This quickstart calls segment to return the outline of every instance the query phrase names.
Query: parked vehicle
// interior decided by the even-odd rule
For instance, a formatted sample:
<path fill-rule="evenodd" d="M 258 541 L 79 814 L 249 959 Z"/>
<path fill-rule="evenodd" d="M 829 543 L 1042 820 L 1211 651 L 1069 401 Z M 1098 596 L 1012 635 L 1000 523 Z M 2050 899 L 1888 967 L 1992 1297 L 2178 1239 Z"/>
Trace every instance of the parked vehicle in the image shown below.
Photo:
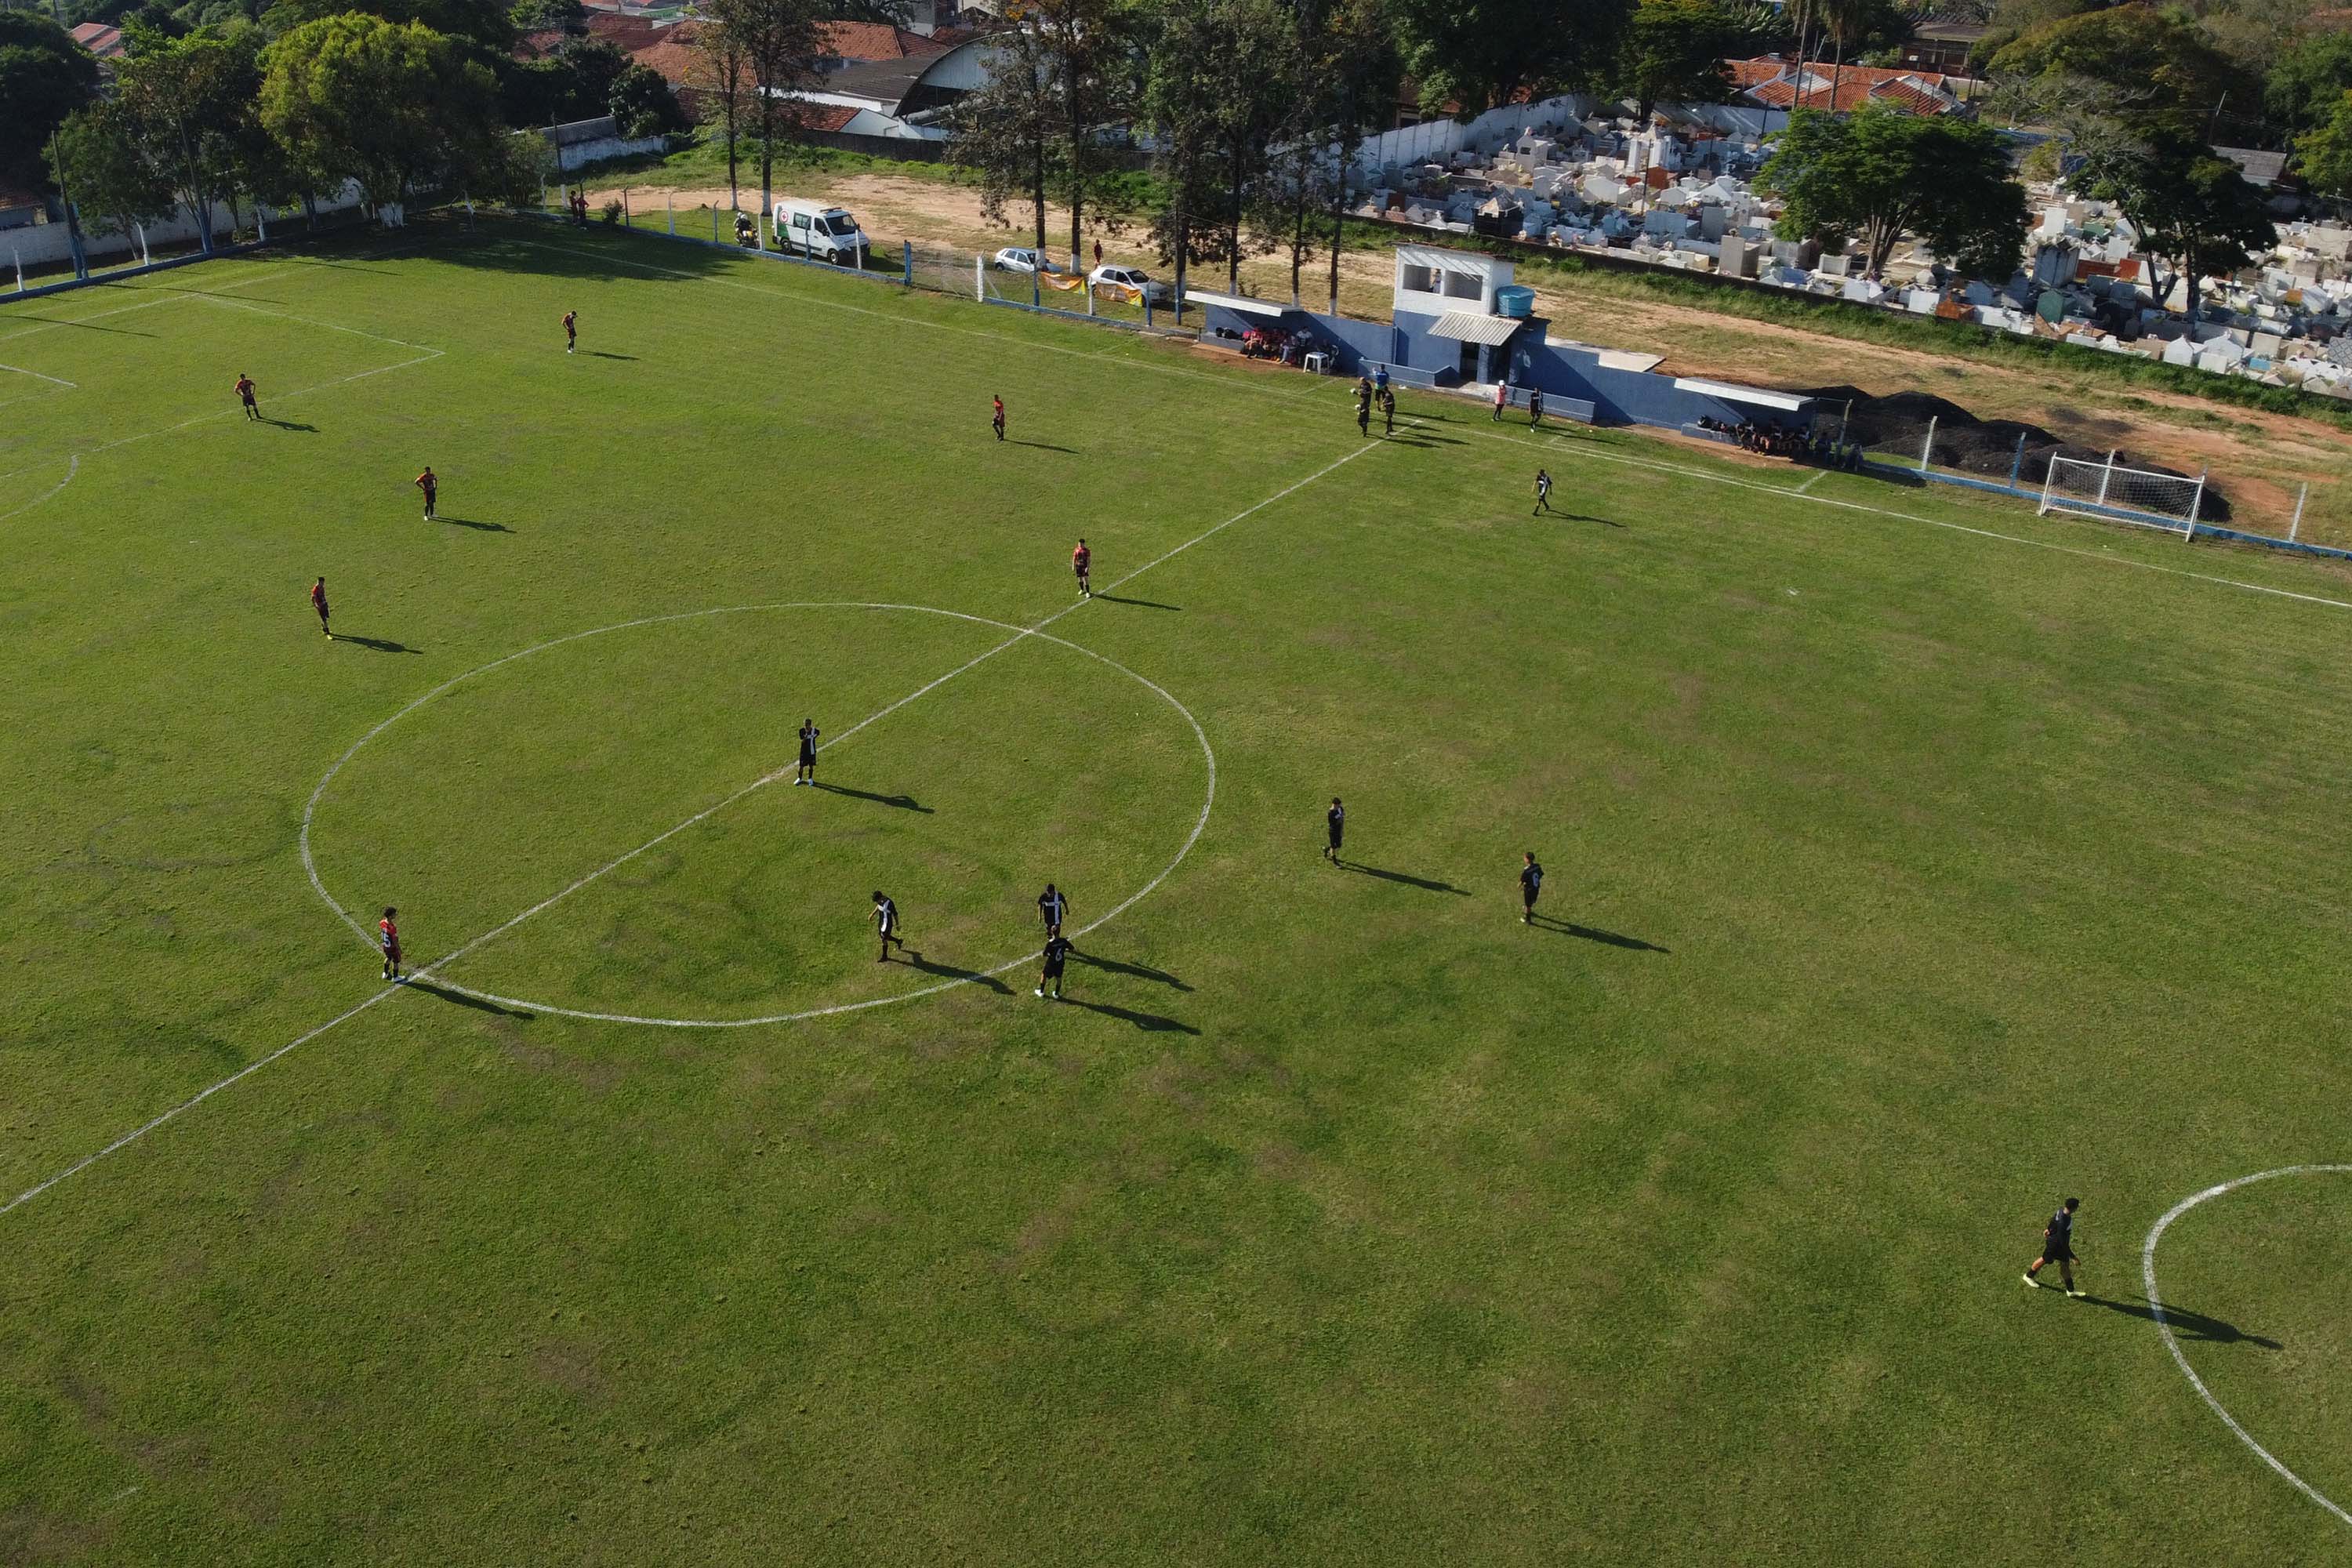
<path fill-rule="evenodd" d="M 865 267 L 871 246 L 854 216 L 840 207 L 790 199 L 777 201 L 772 213 L 778 247 L 786 251 L 846 267 Z"/>
<path fill-rule="evenodd" d="M 1096 267 L 1087 276 L 1090 287 L 1117 290 L 1126 297 L 1159 307 L 1173 303 L 1173 292 L 1167 284 L 1152 280 L 1140 268 L 1107 264 Z"/>
<path fill-rule="evenodd" d="M 1033 248 L 1014 247 L 1000 249 L 992 258 L 994 267 L 1003 270 L 1024 273 L 1057 273 L 1062 270 L 1053 260 Z"/>

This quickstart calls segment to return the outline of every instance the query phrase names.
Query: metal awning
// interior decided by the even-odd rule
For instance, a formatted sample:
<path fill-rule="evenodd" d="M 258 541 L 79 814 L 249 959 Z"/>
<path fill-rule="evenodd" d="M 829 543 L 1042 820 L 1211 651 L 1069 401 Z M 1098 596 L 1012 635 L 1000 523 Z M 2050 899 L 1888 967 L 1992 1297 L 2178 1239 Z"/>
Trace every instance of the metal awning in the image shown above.
<path fill-rule="evenodd" d="M 1717 397 L 1728 401 L 1752 404 L 1789 412 L 1803 412 L 1814 400 L 1801 395 L 1698 378 L 1678 378 L 1673 383 L 1677 389 Z"/>
<path fill-rule="evenodd" d="M 1232 310 L 1239 313 L 1273 318 L 1278 318 L 1287 313 L 1292 307 L 1280 302 L 1193 289 L 1187 286 L 1184 296 L 1185 303 L 1194 306 L 1213 305 Z"/>
<path fill-rule="evenodd" d="M 1444 315 L 1429 329 L 1431 335 L 1477 344 L 1497 345 L 1506 342 L 1528 322 L 1525 318 L 1483 315 L 1466 312 L 1455 312 Z"/>

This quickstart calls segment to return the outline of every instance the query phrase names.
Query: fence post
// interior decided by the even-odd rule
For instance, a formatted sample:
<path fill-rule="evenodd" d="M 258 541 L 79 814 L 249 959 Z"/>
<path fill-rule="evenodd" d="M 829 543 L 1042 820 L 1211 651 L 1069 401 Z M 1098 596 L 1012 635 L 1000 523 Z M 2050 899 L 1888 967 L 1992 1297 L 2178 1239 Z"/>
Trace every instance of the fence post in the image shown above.
<path fill-rule="evenodd" d="M 2202 495 L 2206 486 L 2209 469 L 2200 470 L 2187 522 L 2184 529 L 2184 541 L 2193 541 L 2198 524 Z"/>
<path fill-rule="evenodd" d="M 1033 267 L 1031 271 L 1033 292 L 1033 309 L 1042 308 L 1041 286 L 1038 268 Z M 1042 266 L 1042 252 L 1039 258 L 1039 265 Z"/>
<path fill-rule="evenodd" d="M 2300 489 L 2288 536 L 2289 543 L 2295 541 L 2308 492 L 2308 484 L 2306 480 Z M 19 273 L 20 290 L 22 286 L 20 265 Z"/>
<path fill-rule="evenodd" d="M 1838 440 L 1841 447 L 1845 445 L 1850 424 L 1852 399 L 1850 398 L 1845 402 L 1841 419 L 1840 435 Z"/>
<path fill-rule="evenodd" d="M 140 245 L 142 266 L 152 264 L 152 258 L 142 224 L 134 222 Z"/>
<path fill-rule="evenodd" d="M 913 268 L 911 240 L 901 240 L 904 252 L 904 286 L 910 290 L 913 286 Z"/>
<path fill-rule="evenodd" d="M 633 218 L 629 207 L 627 188 L 624 187 L 622 193 L 622 204 L 624 210 L 624 228 L 633 228 Z"/>
<path fill-rule="evenodd" d="M 2026 436 L 2021 431 L 2013 458 L 2009 488 L 2013 493 L 2018 490 L 2025 448 Z"/>
<path fill-rule="evenodd" d="M 719 229 L 715 200 L 710 209 L 711 226 L 712 230 L 711 240 L 714 245 L 719 243 Z"/>
<path fill-rule="evenodd" d="M 16 279 L 16 292 L 25 293 L 26 288 L 22 268 L 20 249 L 11 249 L 14 257 Z M 2300 510 L 2300 501 L 2297 515 L 2299 521 Z"/>
<path fill-rule="evenodd" d="M 1937 422 L 1937 416 L 1932 415 L 1921 452 L 1918 468 L 1923 476 L 1928 470 L 1934 436 Z"/>
<path fill-rule="evenodd" d="M 543 214 L 547 206 L 546 195 L 546 184 L 543 174 L 539 179 L 539 210 Z"/>
<path fill-rule="evenodd" d="M 2117 453 L 2116 449 L 2110 449 L 2102 478 L 2097 498 L 2097 504 L 2105 506 L 2111 482 Z"/>
<path fill-rule="evenodd" d="M 975 301 L 984 303 L 986 296 L 985 286 L 984 258 L 981 253 L 975 253 Z"/>
<path fill-rule="evenodd" d="M 676 221 L 674 192 L 666 192 L 665 195 L 667 232 L 670 237 L 676 237 Z"/>

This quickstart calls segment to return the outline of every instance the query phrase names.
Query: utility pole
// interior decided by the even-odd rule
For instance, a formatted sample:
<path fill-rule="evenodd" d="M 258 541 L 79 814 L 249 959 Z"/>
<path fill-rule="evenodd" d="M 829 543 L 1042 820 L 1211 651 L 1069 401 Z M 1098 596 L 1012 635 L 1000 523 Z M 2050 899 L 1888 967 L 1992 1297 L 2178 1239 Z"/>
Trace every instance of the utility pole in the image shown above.
<path fill-rule="evenodd" d="M 76 210 L 66 184 L 57 131 L 53 129 L 49 148 L 54 174 L 60 194 L 60 201 L 66 214 L 71 258 L 77 279 L 88 279 L 89 270 Z"/>

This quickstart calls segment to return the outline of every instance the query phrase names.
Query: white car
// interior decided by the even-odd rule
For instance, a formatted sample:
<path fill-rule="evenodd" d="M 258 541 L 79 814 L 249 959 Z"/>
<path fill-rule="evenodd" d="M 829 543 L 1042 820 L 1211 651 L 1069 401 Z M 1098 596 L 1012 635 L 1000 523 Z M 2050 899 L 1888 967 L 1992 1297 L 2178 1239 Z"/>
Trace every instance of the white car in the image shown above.
<path fill-rule="evenodd" d="M 994 266 L 1000 269 L 1015 272 L 1029 273 L 1038 272 L 1057 273 L 1063 270 L 1048 258 L 1041 257 L 1041 253 L 1031 247 L 1007 247 L 999 250 L 992 258 Z"/>
<path fill-rule="evenodd" d="M 1153 305 L 1167 305 L 1173 302 L 1172 291 L 1167 284 L 1152 280 L 1140 269 L 1124 266 L 1106 264 L 1095 268 L 1088 275 L 1089 287 L 1112 289 L 1130 292 Z"/>

